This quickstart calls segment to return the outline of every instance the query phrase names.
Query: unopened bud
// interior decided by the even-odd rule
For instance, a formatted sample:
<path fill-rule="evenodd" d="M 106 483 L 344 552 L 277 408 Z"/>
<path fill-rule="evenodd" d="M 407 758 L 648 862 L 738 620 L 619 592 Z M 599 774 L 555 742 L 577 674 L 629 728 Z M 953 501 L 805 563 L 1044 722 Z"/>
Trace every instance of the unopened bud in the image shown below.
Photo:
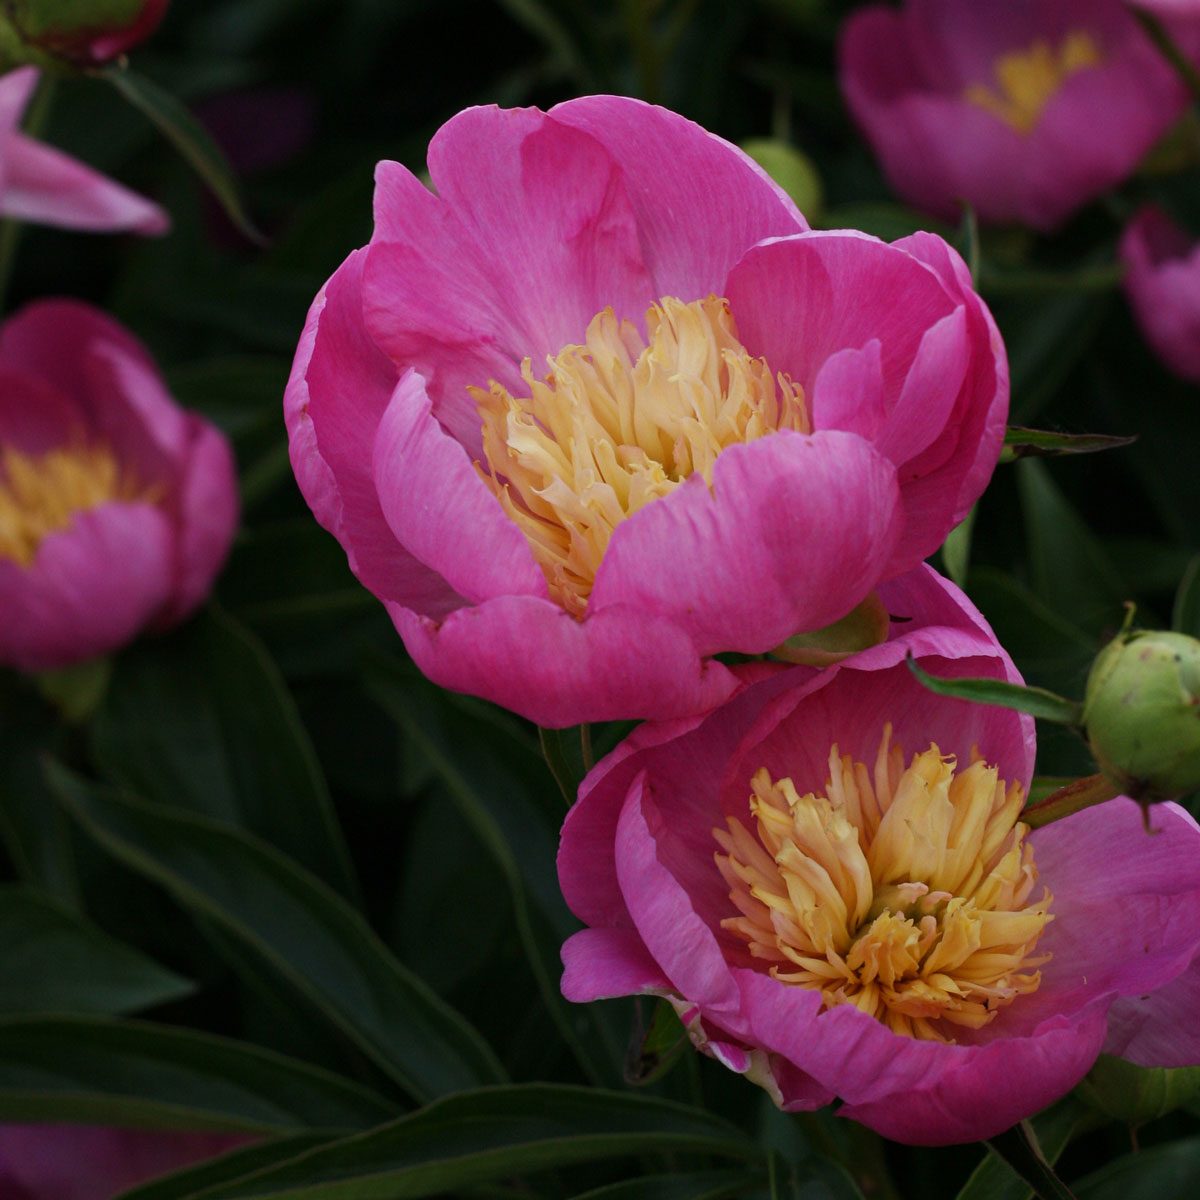
<path fill-rule="evenodd" d="M 0 42 L 9 66 L 30 63 L 45 67 L 61 66 L 83 68 L 99 66 L 118 58 L 150 35 L 162 20 L 170 0 L 5 0 L 0 7 L 4 28 L 0 32 Z"/>
<path fill-rule="evenodd" d="M 1156 1119 L 1194 1100 L 1200 1093 L 1200 1068 L 1143 1068 L 1116 1057 L 1101 1055 L 1096 1064 L 1078 1087 L 1078 1095 L 1090 1105 L 1116 1120 L 1136 1126 Z"/>
<path fill-rule="evenodd" d="M 1092 753 L 1103 772 L 1129 796 L 1147 802 L 1170 799 L 1200 788 L 1200 641 L 1183 634 L 1158 631 L 1123 631 L 1097 656 L 1088 679 L 1082 719 Z"/>

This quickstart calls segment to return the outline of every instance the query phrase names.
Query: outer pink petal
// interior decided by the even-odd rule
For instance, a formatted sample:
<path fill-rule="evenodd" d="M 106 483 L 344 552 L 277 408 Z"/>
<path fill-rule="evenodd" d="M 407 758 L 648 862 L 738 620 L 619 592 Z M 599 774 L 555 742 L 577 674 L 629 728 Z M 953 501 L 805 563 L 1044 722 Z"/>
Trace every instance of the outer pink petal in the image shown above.
<path fill-rule="evenodd" d="M 0 77 L 0 136 L 18 126 L 26 107 L 39 79 L 39 71 L 33 67 L 23 67 L 8 72 Z"/>
<path fill-rule="evenodd" d="M 466 453 L 433 416 L 422 377 L 410 370 L 400 381 L 378 427 L 373 452 L 374 475 L 380 506 L 395 536 L 410 554 L 433 570 L 468 601 L 477 602 L 503 595 L 523 595 L 549 598 L 545 576 L 536 563 L 527 540 L 483 482 Z"/>
<path fill-rule="evenodd" d="M 41 455 L 86 430 L 85 416 L 73 402 L 50 383 L 36 376 L 7 368 L 0 358 L 0 444 L 27 455 Z"/>
<path fill-rule="evenodd" d="M 62 153 L 13 131 L 8 135 L 4 149 L 5 160 L 3 193 L 0 197 L 0 212 L 6 217 L 67 228 L 91 231 L 131 231 L 148 235 L 165 234 L 170 223 L 166 213 L 158 206 Z"/>
<path fill-rule="evenodd" d="M 413 660 L 430 679 L 447 688 L 480 696 L 518 713 L 544 727 L 564 727 L 586 722 L 650 717 L 668 718 L 713 708 L 729 696 L 736 686 L 734 675 L 719 662 L 703 659 L 687 635 L 674 623 L 642 610 L 610 608 L 578 622 L 552 601 L 529 596 L 503 596 L 452 613 L 439 623 L 393 603 L 387 606 Z"/>
<path fill-rule="evenodd" d="M 1127 227 L 1120 245 L 1120 256 L 1126 267 L 1125 290 L 1145 338 L 1167 365 L 1183 378 L 1200 382 L 1200 243 L 1193 243 L 1162 209 L 1147 205 Z"/>
<path fill-rule="evenodd" d="M 857 435 L 824 431 L 808 436 L 783 431 L 750 444 L 731 447 L 716 459 L 711 490 L 698 475 L 668 496 L 639 511 L 616 530 L 599 569 L 589 605 L 589 619 L 614 606 L 635 606 L 668 618 L 688 632 L 702 655 L 724 651 L 765 652 L 796 632 L 820 628 L 840 618 L 862 600 L 877 583 L 890 556 L 897 532 L 898 491 L 892 466 Z"/>
<path fill-rule="evenodd" d="M 671 984 L 646 948 L 637 932 L 631 929 L 584 929 L 573 935 L 562 947 L 564 970 L 561 986 L 564 997 L 572 1002 L 583 1003 L 601 999 L 651 993 L 663 994 L 671 990 Z"/>
<path fill-rule="evenodd" d="M 64 667 L 112 651 L 130 641 L 168 602 L 173 582 L 173 532 L 163 511 L 149 504 L 110 503 L 77 516 L 70 528 L 45 539 L 28 569 L 8 560 L 0 561 L 0 662 L 31 672 Z"/>
<path fill-rule="evenodd" d="M 108 1200 L 148 1180 L 222 1154 L 247 1142 L 246 1137 L 225 1134 L 147 1131 L 72 1125 L 0 1125 L 0 1193 L 18 1200 Z"/>
<path fill-rule="evenodd" d="M 362 318 L 361 286 L 366 252 L 359 251 L 351 255 L 327 283 L 313 306 L 297 354 L 285 399 L 291 459 L 299 484 L 320 522 L 338 537 L 357 576 L 375 595 L 439 617 L 462 603 L 447 583 L 398 544 L 381 510 L 372 471 L 372 455 L 377 429 L 397 384 L 396 371 L 368 337 Z"/>
<path fill-rule="evenodd" d="M 206 599 L 231 547 L 239 518 L 239 498 L 235 463 L 229 443 L 220 432 L 203 420 L 193 416 L 189 421 L 191 438 L 185 459 L 180 465 L 181 478 L 176 481 L 175 511 L 177 526 L 175 583 L 171 602 L 158 617 L 157 624 L 163 627 L 176 623 L 192 612 Z"/>
<path fill-rule="evenodd" d="M 643 258 L 652 279 L 655 298 L 670 295 L 689 301 L 720 290 L 728 272 L 746 249 L 763 238 L 793 234 L 808 226 L 786 194 L 742 151 L 673 112 L 622 96 L 591 96 L 557 105 L 550 114 L 556 121 L 585 131 L 602 144 L 620 167 L 637 222 Z"/>
<path fill-rule="evenodd" d="M 1179 1067 L 1200 1065 L 1200 1025 L 1195 1018 L 1200 1009 L 1200 956 L 1173 981 L 1146 995 L 1123 997 L 1116 1001 L 1109 1012 L 1108 1033 L 1104 1051 L 1145 1067 Z"/>

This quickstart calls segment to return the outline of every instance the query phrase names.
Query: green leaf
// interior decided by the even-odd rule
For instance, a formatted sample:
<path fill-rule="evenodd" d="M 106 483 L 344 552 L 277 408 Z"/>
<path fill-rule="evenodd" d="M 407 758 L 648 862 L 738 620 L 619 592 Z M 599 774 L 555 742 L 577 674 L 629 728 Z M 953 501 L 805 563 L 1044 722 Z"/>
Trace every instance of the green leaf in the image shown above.
<path fill-rule="evenodd" d="M 989 1149 L 1005 1162 L 1029 1187 L 1039 1200 L 1076 1200 L 1075 1196 L 1057 1175 L 1043 1153 L 1033 1126 L 1026 1120 L 1009 1130 L 987 1141 Z"/>
<path fill-rule="evenodd" d="M 1200 554 L 1190 561 L 1176 594 L 1173 608 L 1172 623 L 1172 630 L 1200 638 Z"/>
<path fill-rule="evenodd" d="M 752 159 L 786 192 L 810 223 L 817 222 L 824 200 L 824 190 L 818 170 L 812 160 L 797 148 L 784 140 L 762 138 L 743 142 L 740 148 Z"/>
<path fill-rule="evenodd" d="M 965 587 L 969 573 L 971 544 L 974 526 L 978 509 L 977 505 L 971 508 L 964 520 L 951 530 L 941 549 L 943 564 L 951 579 L 960 587 Z"/>
<path fill-rule="evenodd" d="M 208 816 L 237 826 L 266 839 L 347 895 L 355 895 L 349 860 L 333 812 L 327 786 L 296 708 L 278 671 L 257 640 L 228 615 L 212 609 L 167 637 L 143 641 L 118 658 L 105 699 L 92 726 L 92 754 L 106 778 L 160 805 Z"/>
<path fill-rule="evenodd" d="M 87 1013 L 118 1014 L 136 1011 L 180 998 L 190 992 L 193 984 L 90 924 L 47 895 L 20 886 L 0 885 L 0 1013 Z"/>
<path fill-rule="evenodd" d="M 1042 688 L 1028 687 L 991 679 L 977 678 L 937 678 L 926 673 L 910 655 L 908 662 L 909 668 L 922 685 L 936 694 L 1009 709 L 1029 714 L 1042 719 L 1065 725 L 1078 725 L 1080 716 L 1081 705 Z"/>
<path fill-rule="evenodd" d="M 70 1121 L 156 1128 L 295 1132 L 302 1129 L 352 1130 L 365 1128 L 395 1116 L 396 1108 L 376 1094 L 331 1073 L 248 1044 L 198 1032 L 138 1022 L 92 1017 L 0 1018 L 0 1118 L 12 1121 Z"/>
<path fill-rule="evenodd" d="M 490 1089 L 448 1097 L 391 1124 L 309 1152 L 294 1161 L 233 1184 L 195 1193 L 186 1200 L 406 1200 L 416 1197 L 459 1195 L 470 1185 L 594 1161 L 669 1152 L 698 1154 L 753 1161 L 760 1152 L 739 1130 L 702 1111 L 657 1100 L 583 1088 L 545 1084 Z"/>
<path fill-rule="evenodd" d="M 651 1016 L 648 1026 L 635 1028 L 624 1070 L 626 1082 L 633 1086 L 645 1086 L 661 1078 L 674 1064 L 690 1045 L 690 1040 L 673 1007 L 666 1000 L 638 997 L 639 1019 L 648 1003 L 651 1007 Z"/>
<path fill-rule="evenodd" d="M 1191 1137 L 1118 1158 L 1080 1182 L 1076 1187 L 1077 1200 L 1180 1200 L 1200 1194 L 1200 1137 Z"/>
<path fill-rule="evenodd" d="M 614 1183 L 576 1195 L 572 1200 L 727 1200 L 743 1200 L 749 1193 L 762 1186 L 766 1179 L 761 1175 L 750 1175 L 740 1171 L 710 1171 L 692 1173 L 648 1176 Z"/>
<path fill-rule="evenodd" d="M 1114 1119 L 1135 1125 L 1158 1119 L 1200 1096 L 1200 1067 L 1166 1068 L 1144 1068 L 1116 1057 L 1102 1054 L 1078 1088 L 1077 1093 L 1083 1100 Z"/>
<path fill-rule="evenodd" d="M 547 767 L 554 779 L 568 807 L 574 804 L 580 783 L 590 767 L 586 760 L 590 753 L 589 736 L 586 725 L 564 729 L 538 728 L 540 745 Z"/>
<path fill-rule="evenodd" d="M 162 1176 L 122 1194 L 116 1200 L 178 1200 L 217 1186 L 237 1182 L 262 1170 L 288 1162 L 313 1149 L 330 1143 L 335 1138 L 332 1134 L 306 1133 L 279 1138 L 238 1149 L 194 1166 Z"/>
<path fill-rule="evenodd" d="M 1095 453 L 1129 446 L 1137 441 L 1136 435 L 1124 436 L 1089 434 L 1071 434 L 1031 429 L 1019 426 L 1009 426 L 1006 431 L 1001 461 L 1009 462 L 1028 457 L 1044 457 Z"/>
<path fill-rule="evenodd" d="M 1027 1200 L 1032 1194 L 1029 1184 L 999 1155 L 989 1152 L 972 1174 L 956 1200 Z M 1043 1157 L 1051 1165 L 1057 1161 L 1072 1138 L 1087 1120 L 1087 1109 L 1074 1097 L 1067 1097 L 1035 1118 L 1032 1122 Z"/>
<path fill-rule="evenodd" d="M 180 101 L 146 77 L 118 64 L 98 71 L 97 75 L 115 88 L 120 95 L 149 119 L 170 142 L 215 196 L 234 225 L 252 242 L 264 246 L 266 240 L 248 214 L 234 173 L 224 154 L 201 125 Z"/>
<path fill-rule="evenodd" d="M 50 773 L 56 792 L 88 833 L 117 859 L 168 890 L 183 907 L 210 919 L 270 967 L 397 1082 L 418 1099 L 504 1079 L 504 1071 L 478 1033 L 392 956 L 357 910 L 301 868 L 265 844 L 227 826 L 189 814 L 172 812 L 95 788 L 56 765 Z"/>

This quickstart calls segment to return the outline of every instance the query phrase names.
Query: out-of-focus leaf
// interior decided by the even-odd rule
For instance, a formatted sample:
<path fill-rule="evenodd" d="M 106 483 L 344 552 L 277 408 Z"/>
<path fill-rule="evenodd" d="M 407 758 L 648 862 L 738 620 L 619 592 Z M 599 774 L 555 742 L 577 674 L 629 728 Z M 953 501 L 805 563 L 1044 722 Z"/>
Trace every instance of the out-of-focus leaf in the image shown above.
<path fill-rule="evenodd" d="M 1102 1055 L 1078 1088 L 1076 1093 L 1086 1102 L 1114 1119 L 1135 1125 L 1158 1119 L 1200 1096 L 1200 1067 L 1168 1068 L 1145 1068 L 1109 1055 Z"/>
<path fill-rule="evenodd" d="M 979 274 L 979 286 L 985 296 L 1012 294 L 1020 295 L 1037 294 L 1081 294 L 1113 291 L 1119 287 L 1124 271 L 1120 264 L 1101 264 L 1068 271 L 1052 271 L 1028 268 L 1008 269 L 989 266 Z"/>
<path fill-rule="evenodd" d="M 578 1194 L 572 1200 L 728 1200 L 744 1200 L 747 1194 L 762 1186 L 765 1181 L 763 1175 L 753 1175 L 737 1171 L 716 1170 L 683 1174 L 656 1175 L 622 1181 Z"/>
<path fill-rule="evenodd" d="M 228 826 L 189 814 L 151 806 L 93 787 L 59 767 L 52 770 L 52 781 L 63 802 L 101 846 L 134 870 L 164 887 L 185 907 L 212 920 L 275 971 L 400 1085 L 420 1099 L 504 1079 L 504 1070 L 476 1031 L 394 958 L 355 909 L 313 877 L 268 846 Z"/>
<path fill-rule="evenodd" d="M 11 884 L 0 889 L 0 1012 L 123 1014 L 181 998 L 192 990 L 191 983 L 81 918 L 45 894 Z"/>
<path fill-rule="evenodd" d="M 1126 586 L 1093 533 L 1057 487 L 1043 463 L 1028 459 L 1017 467 L 1018 484 L 1025 521 L 1026 538 L 1029 545 L 1033 591 L 1054 611 L 1065 614 L 1083 628 L 1098 632 L 1120 612 L 1124 601 L 1129 598 Z"/>
<path fill-rule="evenodd" d="M 674 1064 L 690 1045 L 690 1040 L 674 1009 L 666 1000 L 641 998 L 639 1013 L 650 1004 L 651 1014 L 648 1026 L 635 1028 L 626 1061 L 625 1080 L 633 1086 L 644 1086 L 662 1077 Z"/>
<path fill-rule="evenodd" d="M 965 587 L 969 571 L 972 536 L 978 507 L 974 505 L 968 513 L 965 519 L 950 531 L 942 547 L 942 559 L 947 572 L 952 580 L 961 587 Z"/>
<path fill-rule="evenodd" d="M 554 779 L 568 807 L 574 804 L 580 783 L 590 767 L 586 760 L 590 755 L 590 734 L 586 725 L 564 729 L 539 728 L 539 741 L 547 767 Z"/>
<path fill-rule="evenodd" d="M 591 1005 L 581 1010 L 564 1002 L 558 987 L 561 965 L 559 950 L 563 941 L 579 927 L 561 898 L 555 867 L 558 819 L 549 817 L 531 797 L 532 778 L 545 777 L 545 767 L 516 737 L 502 729 L 487 729 L 483 721 L 469 721 L 462 711 L 451 708 L 441 694 L 408 666 L 381 659 L 372 665 L 368 686 L 387 712 L 392 715 L 442 780 L 448 799 L 454 802 L 503 870 L 511 892 L 518 929 L 542 999 L 558 1031 L 594 1083 L 618 1083 L 627 1035 L 615 1031 L 605 1006 Z M 468 740 L 473 753 L 464 755 L 459 748 Z"/>
<path fill-rule="evenodd" d="M 1030 1188 L 1038 1200 L 1077 1200 L 1072 1192 L 1058 1176 L 1044 1154 L 1033 1126 L 1026 1120 L 1009 1130 L 988 1140 L 989 1149 L 1004 1161 Z"/>
<path fill-rule="evenodd" d="M 1091 434 L 1073 434 L 1031 429 L 1019 426 L 1009 426 L 1006 432 L 1001 462 L 1009 462 L 1028 457 L 1046 457 L 1097 453 L 1132 445 L 1137 439 L 1136 435 L 1122 436 Z"/>
<path fill-rule="evenodd" d="M 910 209 L 897 205 L 878 202 L 842 205 L 826 209 L 821 216 L 820 227 L 824 229 L 854 229 L 869 233 L 886 241 L 894 241 L 920 231 L 935 232 L 949 240 L 953 240 L 954 230 L 950 226 Z"/>
<path fill-rule="evenodd" d="M 146 640 L 119 657 L 107 694 L 91 730 L 94 758 L 107 778 L 165 807 L 206 815 L 245 829 L 274 844 L 341 891 L 352 896 L 355 890 L 348 859 L 321 771 L 292 699 L 276 668 L 257 640 L 225 613 L 212 609 L 165 638 Z"/>
<path fill-rule="evenodd" d="M 200 1193 L 210 1188 L 239 1181 L 262 1170 L 288 1162 L 309 1151 L 332 1141 L 335 1135 L 314 1133 L 293 1135 L 251 1145 L 156 1179 L 122 1194 L 117 1200 L 177 1200 Z"/>
<path fill-rule="evenodd" d="M 393 1200 L 442 1195 L 460 1195 L 471 1185 L 587 1162 L 663 1153 L 691 1153 L 753 1162 L 761 1153 L 741 1131 L 700 1110 L 643 1097 L 568 1086 L 527 1085 L 490 1089 L 448 1097 L 387 1126 L 309 1152 L 294 1161 L 236 1183 L 202 1192 L 204 1200 Z"/>
<path fill-rule="evenodd" d="M 1172 628 L 1177 631 L 1195 637 L 1200 637 L 1200 556 L 1196 556 L 1190 562 L 1175 596 L 1172 618 Z"/>
<path fill-rule="evenodd" d="M 820 176 L 812 160 L 796 147 L 784 141 L 775 139 L 754 139 L 742 143 L 742 149 L 788 194 L 802 214 L 813 224 L 818 220 L 823 206 L 824 191 Z"/>
<path fill-rule="evenodd" d="M 999 1155 L 988 1152 L 958 1195 L 957 1200 L 1027 1200 L 1033 1194 L 1028 1183 L 1010 1167 Z M 1074 1097 L 1067 1097 L 1035 1118 L 1032 1123 L 1044 1158 L 1051 1164 L 1055 1164 L 1069 1142 L 1087 1119 L 1087 1109 Z"/>
<path fill-rule="evenodd" d="M 394 1116 L 397 1108 L 373 1092 L 340 1077 L 252 1045 L 198 1032 L 138 1022 L 89 1017 L 0 1018 L 0 1118 L 20 1122 L 59 1121 L 163 1128 L 294 1132 L 302 1129 L 351 1130 L 369 1127 Z"/>
<path fill-rule="evenodd" d="M 248 214 L 234 173 L 224 154 L 201 125 L 179 100 L 147 78 L 120 64 L 102 70 L 97 74 L 109 83 L 132 105 L 144 114 L 171 143 L 216 197 L 235 226 L 250 240 L 261 245 L 265 239 Z"/>
<path fill-rule="evenodd" d="M 1074 1189 L 1079 1200 L 1184 1200 L 1200 1193 L 1200 1137 L 1191 1137 L 1121 1157 L 1079 1182 Z"/>
<path fill-rule="evenodd" d="M 927 674 L 911 656 L 908 660 L 908 667 L 925 688 L 937 694 L 1005 708 L 1029 714 L 1044 720 L 1066 725 L 1078 725 L 1081 707 L 1079 703 L 1057 695 L 1045 689 L 1018 685 L 986 678 L 938 678 Z"/>

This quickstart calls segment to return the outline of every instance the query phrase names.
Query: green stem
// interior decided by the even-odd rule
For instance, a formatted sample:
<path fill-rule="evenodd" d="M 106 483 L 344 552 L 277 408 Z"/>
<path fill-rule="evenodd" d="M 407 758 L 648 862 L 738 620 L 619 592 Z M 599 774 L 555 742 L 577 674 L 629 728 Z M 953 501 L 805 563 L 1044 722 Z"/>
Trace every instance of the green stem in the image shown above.
<path fill-rule="evenodd" d="M 1187 85 L 1194 99 L 1200 100 L 1200 73 L 1178 46 L 1163 23 L 1159 18 L 1135 5 L 1130 5 L 1132 14 L 1142 27 L 1151 40 Z"/>
<path fill-rule="evenodd" d="M 1120 788 L 1101 773 L 1073 781 L 1035 804 L 1024 809 L 1019 819 L 1032 828 L 1038 828 L 1071 815 L 1086 808 L 1108 801 L 1120 794 Z"/>
<path fill-rule="evenodd" d="M 585 772 L 590 772 L 595 764 L 590 725 L 584 722 L 579 727 L 579 732 L 581 755 Z"/>

